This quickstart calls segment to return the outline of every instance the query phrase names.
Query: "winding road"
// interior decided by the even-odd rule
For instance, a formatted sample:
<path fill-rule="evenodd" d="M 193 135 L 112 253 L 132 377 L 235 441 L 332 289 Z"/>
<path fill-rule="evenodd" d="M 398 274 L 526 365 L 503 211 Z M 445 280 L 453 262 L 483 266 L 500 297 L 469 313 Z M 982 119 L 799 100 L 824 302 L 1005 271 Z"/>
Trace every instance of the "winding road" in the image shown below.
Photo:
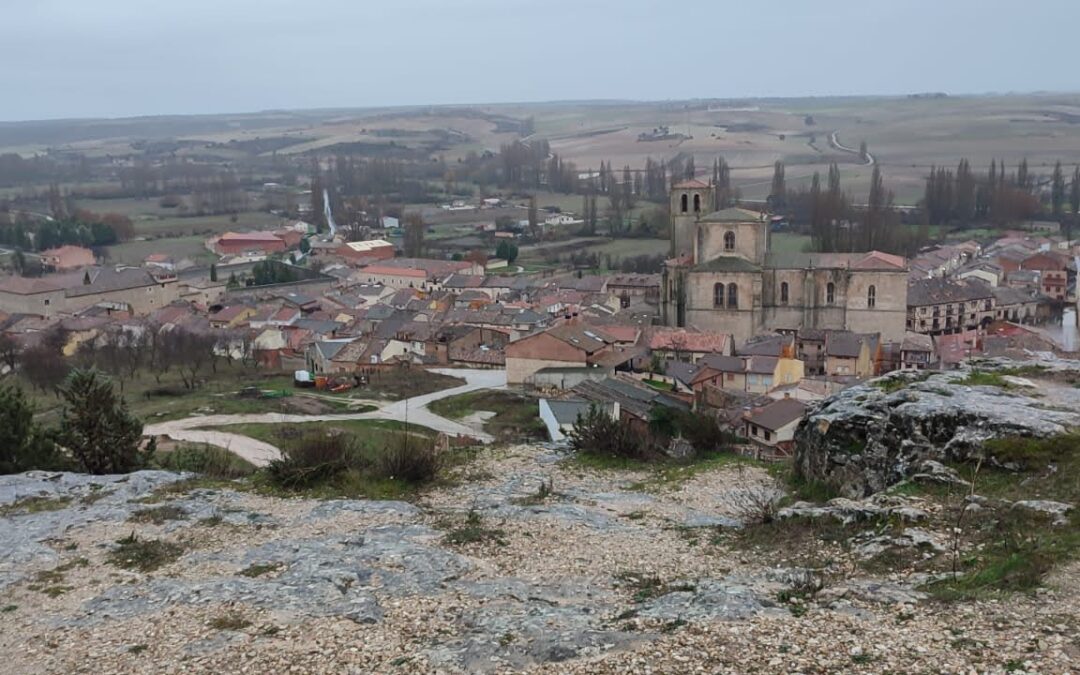
<path fill-rule="evenodd" d="M 432 413 L 427 406 L 434 401 L 479 390 L 506 388 L 506 374 L 504 370 L 433 369 L 433 372 L 466 379 L 466 384 L 455 387 L 390 403 L 374 411 L 359 413 L 313 415 L 270 413 L 195 416 L 148 425 L 143 430 L 145 436 L 164 436 L 177 441 L 209 444 L 227 449 L 257 466 L 263 466 L 280 457 L 280 450 L 274 445 L 245 436 L 207 428 L 251 423 L 288 424 L 353 420 L 389 420 L 404 421 L 451 435 L 467 435 L 488 444 L 495 439 L 487 433 Z"/>
<path fill-rule="evenodd" d="M 845 146 L 840 143 L 838 136 L 838 131 L 832 131 L 829 137 L 829 142 L 832 147 L 843 152 L 860 155 L 860 150 Z M 867 150 L 864 163 L 866 166 L 870 166 L 874 165 L 876 161 L 873 155 Z"/>

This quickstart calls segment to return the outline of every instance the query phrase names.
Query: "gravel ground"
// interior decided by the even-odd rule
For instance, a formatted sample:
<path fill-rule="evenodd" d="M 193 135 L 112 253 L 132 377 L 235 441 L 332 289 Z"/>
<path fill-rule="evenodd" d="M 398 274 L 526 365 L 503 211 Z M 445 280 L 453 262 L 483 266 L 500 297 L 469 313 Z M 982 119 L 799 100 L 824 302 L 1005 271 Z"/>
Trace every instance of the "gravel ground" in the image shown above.
<path fill-rule="evenodd" d="M 0 517 L 0 527 L 37 533 L 0 556 L 0 653 L 4 673 L 748 673 L 923 673 L 1073 672 L 1080 661 L 1080 626 L 1077 596 L 1080 565 L 1059 570 L 1039 594 L 949 606 L 915 600 L 910 588 L 873 579 L 836 581 L 796 612 L 776 600 L 790 573 L 774 563 L 712 541 L 713 534 L 735 524 L 739 491 L 769 481 L 761 469 L 727 466 L 671 483 L 646 483 L 644 473 L 585 469 L 542 447 L 486 448 L 454 484 L 424 493 L 415 504 L 268 498 L 230 489 L 201 489 L 142 504 L 155 487 L 174 479 L 159 474 L 89 489 L 85 477 L 25 480 L 25 489 L 1 491 L 22 498 L 45 485 L 54 497 L 73 496 L 63 509 Z M 183 545 L 183 556 L 150 573 L 120 569 L 107 561 L 116 540 L 133 533 L 144 540 L 159 539 Z M 153 523 L 128 521 L 132 513 L 164 504 L 179 508 L 181 519 Z M 484 533 L 475 540 L 452 544 L 443 537 L 468 523 L 470 511 Z M 540 484 L 550 485 L 552 494 L 539 498 Z"/>

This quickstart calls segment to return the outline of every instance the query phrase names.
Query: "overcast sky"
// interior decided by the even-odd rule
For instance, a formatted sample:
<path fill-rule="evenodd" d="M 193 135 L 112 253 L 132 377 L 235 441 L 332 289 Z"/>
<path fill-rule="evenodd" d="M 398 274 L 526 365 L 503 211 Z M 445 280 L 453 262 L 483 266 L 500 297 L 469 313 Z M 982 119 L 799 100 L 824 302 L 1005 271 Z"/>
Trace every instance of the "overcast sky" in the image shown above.
<path fill-rule="evenodd" d="M 648 99 L 849 94 L 899 94 L 928 91 L 967 93 L 1080 89 L 1072 48 L 1080 25 L 1080 1 L 1067 0 L 387 0 L 0 0 L 0 120 L 183 113 L 242 112 L 268 109 L 617 98 Z"/>

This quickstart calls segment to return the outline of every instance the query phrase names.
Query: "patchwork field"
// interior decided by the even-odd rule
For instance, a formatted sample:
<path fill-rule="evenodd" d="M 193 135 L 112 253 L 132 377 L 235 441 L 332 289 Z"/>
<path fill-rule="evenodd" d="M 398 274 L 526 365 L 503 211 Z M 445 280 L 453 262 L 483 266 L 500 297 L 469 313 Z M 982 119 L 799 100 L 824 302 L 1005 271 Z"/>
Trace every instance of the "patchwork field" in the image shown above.
<path fill-rule="evenodd" d="M 451 165 L 471 152 L 497 151 L 501 145 L 523 137 L 516 125 L 531 118 L 533 131 L 524 141 L 545 139 L 563 159 L 575 162 L 581 171 L 607 163 L 616 168 L 643 168 L 646 157 L 668 160 L 693 156 L 700 172 L 706 172 L 715 157 L 722 155 L 732 168 L 733 180 L 749 200 L 767 195 L 773 162 L 785 161 L 789 186 L 798 186 L 836 160 L 841 166 L 845 186 L 857 201 L 864 198 L 871 170 L 855 150 L 864 139 L 901 204 L 912 204 L 920 196 L 924 177 L 931 164 L 953 166 L 964 156 L 979 170 L 995 158 L 1013 167 L 1025 156 L 1036 173 L 1047 172 L 1054 162 L 1080 163 L 1080 95 L 1074 94 L 946 97 L 849 97 L 728 101 L 547 103 L 421 108 L 278 112 L 241 115 L 24 123 L 0 127 L 0 153 L 17 152 L 27 156 L 46 151 L 77 151 L 92 156 L 128 154 L 153 139 L 179 158 L 215 159 L 225 162 L 282 155 L 406 153 L 413 157 L 442 158 Z M 131 207 L 140 215 L 162 215 L 138 206 Z M 562 207 L 579 208 L 576 199 Z"/>

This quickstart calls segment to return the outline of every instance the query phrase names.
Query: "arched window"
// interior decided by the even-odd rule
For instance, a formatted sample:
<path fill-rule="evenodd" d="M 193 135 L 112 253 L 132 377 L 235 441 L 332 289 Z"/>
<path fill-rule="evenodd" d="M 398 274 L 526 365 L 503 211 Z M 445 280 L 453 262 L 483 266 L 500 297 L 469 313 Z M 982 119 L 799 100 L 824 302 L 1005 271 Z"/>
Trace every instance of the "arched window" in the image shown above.
<path fill-rule="evenodd" d="M 867 297 L 867 304 L 868 308 L 874 308 L 876 305 L 876 286 L 871 284 L 868 288 Z"/>
<path fill-rule="evenodd" d="M 727 231 L 724 236 L 724 251 L 735 251 L 735 233 L 731 231 Z"/>
<path fill-rule="evenodd" d="M 826 304 L 832 305 L 835 301 L 835 283 L 829 282 L 826 288 Z"/>
<path fill-rule="evenodd" d="M 780 290 L 780 302 L 783 304 L 787 304 L 789 300 L 789 285 L 786 281 L 781 283 Z"/>
<path fill-rule="evenodd" d="M 725 289 L 724 284 L 720 283 L 716 283 L 714 286 L 714 307 L 724 307 L 724 295 Z"/>
<path fill-rule="evenodd" d="M 681 196 L 681 212 L 684 213 L 688 212 L 688 195 L 684 193 Z"/>
<path fill-rule="evenodd" d="M 728 308 L 733 309 L 738 307 L 737 285 L 733 283 L 728 284 L 727 304 Z"/>
<path fill-rule="evenodd" d="M 701 210 L 701 197 L 699 194 L 695 194 L 693 199 L 694 211 L 695 213 L 699 213 Z"/>

